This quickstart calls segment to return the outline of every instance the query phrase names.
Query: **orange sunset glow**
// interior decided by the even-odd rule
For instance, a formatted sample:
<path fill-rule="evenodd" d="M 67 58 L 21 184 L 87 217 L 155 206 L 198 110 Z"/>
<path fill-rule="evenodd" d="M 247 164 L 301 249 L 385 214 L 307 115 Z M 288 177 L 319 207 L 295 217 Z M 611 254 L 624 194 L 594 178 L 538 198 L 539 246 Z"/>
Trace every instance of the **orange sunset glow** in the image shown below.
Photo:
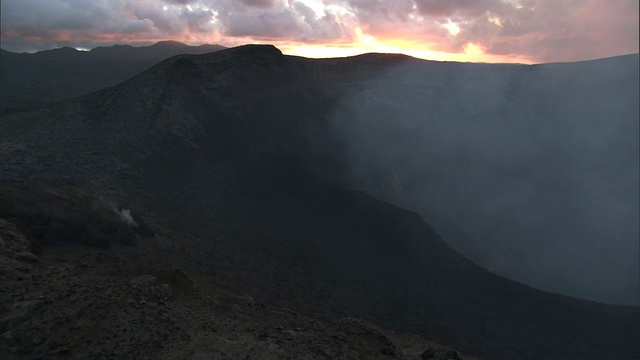
<path fill-rule="evenodd" d="M 370 52 L 401 53 L 420 58 L 441 61 L 535 63 L 584 60 L 638 52 L 638 1 L 623 1 L 583 0 L 571 3 L 552 0 L 492 0 L 477 2 L 458 0 L 396 0 L 392 1 L 342 0 L 141 0 L 133 2 L 74 0 L 5 0 L 2 4 L 2 48 L 13 52 L 31 52 L 65 46 L 86 49 L 117 44 L 148 45 L 161 40 L 174 40 L 193 45 L 208 43 L 230 47 L 250 43 L 273 44 L 287 54 L 309 57 L 340 57 Z"/>
<path fill-rule="evenodd" d="M 331 44 L 311 45 L 279 45 L 280 49 L 286 54 L 315 58 L 340 57 L 350 56 L 373 52 L 378 53 L 384 53 L 405 54 L 413 57 L 430 60 L 439 61 L 476 62 L 501 63 L 520 63 L 529 64 L 534 62 L 524 57 L 510 56 L 504 56 L 487 54 L 478 46 L 471 43 L 466 45 L 463 52 L 455 53 L 451 53 L 432 51 L 427 48 L 422 44 L 400 39 L 387 41 L 378 41 L 375 37 L 369 36 L 366 39 L 343 46 L 335 46 Z"/>

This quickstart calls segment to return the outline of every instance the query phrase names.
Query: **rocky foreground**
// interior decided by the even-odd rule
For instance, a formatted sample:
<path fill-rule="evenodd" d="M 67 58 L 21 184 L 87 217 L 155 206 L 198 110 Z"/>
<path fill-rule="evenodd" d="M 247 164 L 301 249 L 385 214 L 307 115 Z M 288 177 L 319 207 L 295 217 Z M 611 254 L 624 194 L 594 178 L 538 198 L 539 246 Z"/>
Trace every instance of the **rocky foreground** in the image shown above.
<path fill-rule="evenodd" d="M 377 327 L 361 319 L 346 318 L 333 322 L 322 322 L 288 310 L 271 309 L 253 301 L 251 297 L 230 295 L 223 291 L 207 291 L 181 270 L 160 269 L 134 265 L 131 259 L 145 257 L 138 249 L 121 248 L 103 251 L 82 246 L 45 250 L 38 256 L 31 253 L 24 236 L 9 222 L 1 220 L 2 237 L 1 274 L 2 278 L 0 304 L 3 314 L 1 323 L 0 356 L 5 359 L 39 358 L 146 359 L 381 359 L 471 359 L 416 336 L 397 334 Z"/>
<path fill-rule="evenodd" d="M 84 225 L 88 233 L 103 236 L 108 213 L 94 203 L 93 213 L 84 207 L 88 198 L 66 188 L 66 196 L 59 197 L 72 203 L 34 203 L 22 197 L 23 205 L 18 215 L 6 206 L 12 198 L 23 196 L 18 188 L 8 193 L 8 184 L 3 184 L 4 197 L 0 211 L 5 218 L 0 219 L 0 355 L 2 359 L 52 359 L 65 358 L 88 359 L 425 359 L 472 359 L 418 336 L 392 332 L 357 318 L 344 318 L 334 321 L 322 321 L 285 309 L 275 309 L 216 285 L 214 278 L 189 274 L 171 265 L 160 238 L 148 237 L 135 246 L 120 241 L 113 244 L 69 238 L 63 244 L 54 237 Z M 32 218 L 40 219 L 37 238 L 25 223 L 29 212 Z M 68 209 L 85 210 L 84 216 L 74 218 L 69 216 Z M 115 233 L 126 239 L 133 239 L 122 231 Z M 114 220 L 122 219 L 114 212 Z"/>
<path fill-rule="evenodd" d="M 7 112 L 0 121 L 0 180 L 40 185 L 0 185 L 0 217 L 15 224 L 31 242 L 32 252 L 40 258 L 33 271 L 45 271 L 38 280 L 48 286 L 56 283 L 57 257 L 67 259 L 66 280 L 92 288 L 106 309 L 77 305 L 73 294 L 61 300 L 67 309 L 83 308 L 101 321 L 86 319 L 88 330 L 102 329 L 96 341 L 127 349 L 124 340 L 140 332 L 163 346 L 144 347 L 155 359 L 176 350 L 168 350 L 167 340 L 182 352 L 191 344 L 219 344 L 209 339 L 199 325 L 206 319 L 231 318 L 217 333 L 236 333 L 234 349 L 258 349 L 260 358 L 276 350 L 294 357 L 313 355 L 313 341 L 337 351 L 343 343 L 362 353 L 371 349 L 379 357 L 387 345 L 371 346 L 357 339 L 329 345 L 324 340 L 348 331 L 330 323 L 338 318 L 359 317 L 384 327 L 433 339 L 474 357 L 511 360 L 602 360 L 640 359 L 640 309 L 637 306 L 612 306 L 541 291 L 496 275 L 450 247 L 455 238 L 429 217 L 407 209 L 411 203 L 397 202 L 394 193 L 431 207 L 423 214 L 439 214 L 461 226 L 455 214 L 460 204 L 482 204 L 476 217 L 468 213 L 487 232 L 472 231 L 475 239 L 500 247 L 499 237 L 532 245 L 532 253 L 524 253 L 553 274 L 542 253 L 564 243 L 569 250 L 586 247 L 588 234 L 604 246 L 597 249 L 606 269 L 637 252 L 613 250 L 614 231 L 628 229 L 624 238 L 637 239 L 637 56 L 581 64 L 531 66 L 434 63 L 397 55 L 370 54 L 345 59 L 310 60 L 285 55 L 272 46 L 245 46 L 197 56 L 186 55 L 168 59 L 124 83 L 75 99 L 36 109 Z M 291 315 L 264 315 L 253 307 L 240 307 L 247 321 L 187 291 L 182 295 L 167 278 L 179 267 L 211 297 L 250 295 L 266 309 L 289 309 L 327 322 L 324 332 L 310 334 L 304 324 L 291 327 L 278 323 Z M 128 329 L 124 338 L 120 327 L 127 319 L 146 316 L 149 302 L 169 309 L 177 329 L 160 327 L 157 335 Z M 297 344 L 298 356 L 288 345 L 264 345 L 258 333 L 233 330 L 265 323 L 312 335 L 308 344 L 296 337 L 285 344 Z M 25 301 L 45 295 L 30 277 L 19 282 L 5 269 L 2 314 L 20 313 L 11 309 L 25 290 Z M 45 324 L 31 309 L 23 316 L 2 321 L 0 334 L 9 334 L 7 349 L 21 351 L 33 338 L 11 335 L 15 329 L 33 323 Z M 499 199 L 520 199 L 526 216 L 499 208 Z M 447 191 L 470 180 L 482 196 Z M 601 184 L 612 185 L 621 203 L 629 206 L 603 207 L 613 199 Z M 577 279 L 588 279 L 591 288 L 601 275 L 589 267 Z M 66 334 L 60 317 L 41 327 Z M 151 287 L 151 299 L 134 297 L 140 287 Z M 156 311 L 149 313 L 148 324 L 165 324 Z M 604 104 L 596 100 L 613 93 L 617 101 Z M 510 250 L 503 254 L 512 262 L 525 266 Z M 431 144 L 415 152 L 402 144 Z M 503 134 L 503 149 L 495 145 L 494 133 Z M 516 153 L 510 147 L 521 143 L 533 146 Z M 22 261 L 32 258 L 27 250 L 15 253 Z M 350 350 L 330 352 L 329 357 L 348 356 Z M 597 179 L 595 190 L 578 179 Z M 87 263 L 87 269 L 76 275 L 75 264 Z M 556 258 L 580 261 L 578 253 Z M 497 99 L 490 90 L 500 79 Z M 400 357 L 402 346 L 390 335 Z M 459 99 L 477 99 L 459 107 Z M 594 210 L 593 216 L 585 216 L 584 208 Z M 166 296 L 164 306 L 154 296 Z M 430 201 L 419 194 L 436 194 Z M 424 344 L 414 354 L 424 354 Z"/>

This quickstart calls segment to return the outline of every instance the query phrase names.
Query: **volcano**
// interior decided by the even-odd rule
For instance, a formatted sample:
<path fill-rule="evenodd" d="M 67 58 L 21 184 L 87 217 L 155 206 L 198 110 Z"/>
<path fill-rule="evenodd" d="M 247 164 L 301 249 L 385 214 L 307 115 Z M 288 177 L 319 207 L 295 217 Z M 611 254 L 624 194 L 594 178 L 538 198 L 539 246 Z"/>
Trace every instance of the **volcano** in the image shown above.
<path fill-rule="evenodd" d="M 362 95 L 362 107 L 381 99 L 375 93 L 382 83 L 375 81 L 400 69 L 430 75 L 433 86 L 421 89 L 431 93 L 434 115 L 443 111 L 434 100 L 452 95 L 443 85 L 453 73 L 481 76 L 501 70 L 522 81 L 548 74 L 526 66 L 434 63 L 399 55 L 369 54 L 349 58 L 317 60 L 286 56 L 273 46 L 251 45 L 200 55 L 182 55 L 166 60 L 122 84 L 39 109 L 9 112 L 0 122 L 0 179 L 43 184 L 75 184 L 130 208 L 168 250 L 163 256 L 225 288 L 249 295 L 267 304 L 330 319 L 337 316 L 358 316 L 389 328 L 415 333 L 441 342 L 476 357 L 490 359 L 631 359 L 639 356 L 640 314 L 638 307 L 607 305 L 541 291 L 496 275 L 460 255 L 417 213 L 380 200 L 398 188 L 392 171 L 366 169 L 367 176 L 361 178 L 352 170 L 357 159 L 341 128 L 353 129 L 360 114 L 343 99 Z M 469 116 L 483 107 L 499 106 L 479 100 L 466 110 Z M 377 154 L 393 156 L 393 149 L 380 142 Z M 403 114 L 402 103 L 384 117 Z M 521 101 L 518 84 L 513 83 L 515 102 Z M 365 124 L 373 128 L 382 126 L 374 121 Z M 465 98 L 471 93 L 469 88 L 460 91 Z M 566 74 L 572 64 L 565 64 L 561 71 Z M 410 197 L 410 188 L 401 193 Z M 162 256 L 150 252 L 145 257 Z"/>

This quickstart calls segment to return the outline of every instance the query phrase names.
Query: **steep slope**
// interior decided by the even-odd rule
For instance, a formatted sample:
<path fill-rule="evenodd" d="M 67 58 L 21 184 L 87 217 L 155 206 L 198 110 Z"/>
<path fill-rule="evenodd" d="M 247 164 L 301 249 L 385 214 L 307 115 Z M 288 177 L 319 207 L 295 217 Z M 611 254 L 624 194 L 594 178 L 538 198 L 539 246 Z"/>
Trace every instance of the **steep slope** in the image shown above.
<path fill-rule="evenodd" d="M 0 179 L 82 183 L 119 202 L 130 204 L 150 226 L 174 248 L 175 262 L 214 277 L 216 282 L 270 304 L 326 315 L 359 315 L 387 326 L 417 332 L 483 358 L 536 359 L 631 359 L 639 354 L 637 339 L 640 334 L 640 315 L 637 307 L 608 306 L 546 293 L 496 276 L 466 260 L 450 248 L 419 215 L 375 200 L 344 185 L 354 183 L 348 161 L 348 146 L 335 131 L 332 115 L 344 106 L 343 100 L 349 93 L 367 90 L 366 80 L 375 79 L 398 66 L 434 66 L 405 57 L 372 54 L 348 59 L 310 60 L 285 56 L 270 46 L 247 46 L 204 55 L 175 57 L 118 86 L 38 111 L 9 114 L 0 123 Z"/>
<path fill-rule="evenodd" d="M 201 54 L 221 50 L 225 47 L 214 45 L 191 46 L 173 41 L 164 41 L 150 46 L 138 47 L 123 45 L 96 48 L 89 51 L 81 51 L 71 48 L 65 48 L 43 51 L 32 54 L 24 53 L 16 53 L 0 50 L 0 112 L 27 106 L 41 105 L 84 94 L 117 84 L 141 72 L 163 60 L 179 54 Z"/>
<path fill-rule="evenodd" d="M 17 225 L 0 217 L 0 355 L 1 359 L 50 358 L 83 358 L 158 359 L 201 358 L 230 359 L 246 358 L 277 359 L 288 357 L 312 359 L 402 359 L 411 360 L 447 357 L 454 359 L 471 359 L 424 338 L 385 330 L 359 319 L 345 318 L 330 322 L 324 322 L 287 310 L 269 308 L 247 296 L 239 296 L 226 289 L 217 288 L 208 280 L 203 288 L 182 270 L 173 268 L 159 255 L 163 250 L 155 238 L 149 238 L 137 247 L 112 245 L 107 249 L 75 245 L 68 242 L 82 240 L 75 236 L 67 236 L 65 246 L 54 246 L 51 235 L 33 234 L 37 224 L 10 217 Z M 91 192 L 76 186 L 47 186 L 17 183 L 1 183 L 2 193 L 10 198 L 23 197 L 22 213 L 32 212 L 41 221 L 43 212 L 49 213 L 51 219 L 64 220 L 64 226 L 101 231 L 95 224 L 104 223 L 105 215 L 115 215 L 114 210 L 101 208 L 107 199 L 91 198 Z M 60 209 L 83 209 L 72 217 Z M 88 200 L 99 211 L 86 211 Z M 0 196 L 0 205 L 11 203 Z M 131 223 L 120 221 L 123 226 L 130 227 Z M 34 236 L 47 240 L 42 244 Z M 61 225 L 50 227 L 59 230 Z"/>
<path fill-rule="evenodd" d="M 578 63 L 525 66 L 510 65 L 432 64 L 409 62 L 392 68 L 386 73 L 362 84 L 362 90 L 352 92 L 332 116 L 334 125 L 346 146 L 354 186 L 378 198 L 419 212 L 432 223 L 454 248 L 492 271 L 542 289 L 601 302 L 636 305 L 640 301 L 639 250 L 640 225 L 639 142 L 640 95 L 638 54 Z"/>

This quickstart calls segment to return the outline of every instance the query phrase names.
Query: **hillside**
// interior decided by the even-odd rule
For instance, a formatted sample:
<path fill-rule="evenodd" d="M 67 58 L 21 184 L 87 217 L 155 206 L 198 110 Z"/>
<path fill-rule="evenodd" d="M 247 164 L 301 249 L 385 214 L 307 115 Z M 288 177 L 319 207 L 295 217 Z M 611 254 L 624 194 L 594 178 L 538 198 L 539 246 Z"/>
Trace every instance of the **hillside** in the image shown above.
<path fill-rule="evenodd" d="M 361 319 L 351 318 L 322 321 L 286 309 L 270 308 L 248 296 L 218 287 L 213 281 L 171 266 L 170 250 L 149 232 L 144 235 L 138 231 L 145 226 L 139 219 L 124 221 L 115 203 L 77 186 L 3 182 L 0 186 L 0 276 L 0 358 L 19 359 L 38 357 L 57 358 L 109 358 L 154 359 L 203 358 L 232 359 L 243 358 L 280 359 L 284 357 L 323 359 L 425 359 L 434 358 L 471 359 L 441 345 L 417 336 L 383 329 Z M 131 246 L 136 237 L 143 239 L 135 248 Z M 111 244 L 96 242 L 97 239 L 112 240 Z"/>
<path fill-rule="evenodd" d="M 118 203 L 127 204 L 157 235 L 171 251 L 171 261 L 191 272 L 198 272 L 216 284 L 270 305 L 323 317 L 359 316 L 385 327 L 418 333 L 480 358 L 539 359 L 631 359 L 639 354 L 640 314 L 637 307 L 604 305 L 543 292 L 495 275 L 469 261 L 452 249 L 420 215 L 380 201 L 352 187 L 363 187 L 354 169 L 352 150 L 336 127 L 336 114 L 345 111 L 355 116 L 338 118 L 347 126 L 358 123 L 356 110 L 345 105 L 345 99 L 372 89 L 370 82 L 407 66 L 437 75 L 465 70 L 487 69 L 488 65 L 438 64 L 400 56 L 372 54 L 346 59 L 312 60 L 285 56 L 270 46 L 246 46 L 204 55 L 173 57 L 124 83 L 80 98 L 37 110 L 7 114 L 0 122 L 0 179 L 9 180 L 80 184 Z M 382 167 L 379 176 L 370 176 L 373 192 L 387 190 L 389 176 Z M 513 72 L 528 72 L 528 67 L 508 66 Z"/>
<path fill-rule="evenodd" d="M 353 186 L 377 198 L 418 212 L 430 222 L 457 251 L 492 271 L 540 289 L 605 303 L 635 305 L 640 301 L 639 247 L 640 229 L 639 141 L 640 95 L 638 54 L 584 62 L 535 66 L 409 62 L 391 67 L 386 73 L 369 79 L 342 99 L 341 104 L 331 115 L 331 124 L 345 146 Z"/>
<path fill-rule="evenodd" d="M 190 46 L 178 42 L 166 41 L 149 46 L 137 47 L 126 45 L 118 45 L 110 47 L 100 47 L 87 51 L 81 51 L 71 48 L 54 49 L 31 54 L 25 53 L 15 53 L 0 49 L 0 112 L 22 107 L 42 105 L 92 92 L 124 81 L 165 59 L 180 54 L 200 54 L 217 51 L 225 48 L 217 45 Z"/>

